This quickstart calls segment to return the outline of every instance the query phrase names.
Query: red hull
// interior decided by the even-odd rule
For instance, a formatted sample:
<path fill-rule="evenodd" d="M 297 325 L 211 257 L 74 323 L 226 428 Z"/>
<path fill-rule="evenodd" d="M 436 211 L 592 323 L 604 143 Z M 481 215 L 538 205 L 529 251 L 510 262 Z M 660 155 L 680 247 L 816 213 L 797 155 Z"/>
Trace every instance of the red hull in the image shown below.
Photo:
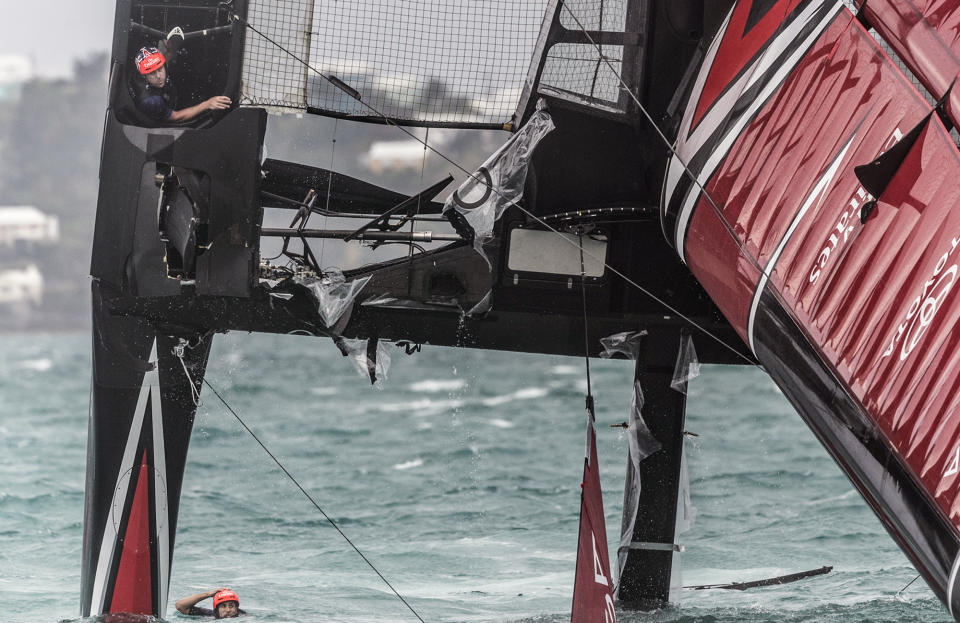
<path fill-rule="evenodd" d="M 960 397 L 960 351 L 953 330 L 960 315 L 960 301 L 954 288 L 960 251 L 960 155 L 937 116 L 930 119 L 890 180 L 865 225 L 860 212 L 871 198 L 853 169 L 873 161 L 929 116 L 929 105 L 847 10 L 834 8 L 826 18 L 816 2 L 799 6 L 759 50 L 743 47 L 741 61 L 754 83 L 743 82 L 715 104 L 713 133 L 692 126 L 712 91 L 694 91 L 676 149 L 702 183 L 702 189 L 682 179 L 677 158 L 671 163 L 665 193 L 665 216 L 682 257 L 716 303 L 805 417 L 944 601 L 952 608 L 960 527 Z M 698 85 L 711 85 L 711 75 L 728 76 L 732 60 L 719 57 L 728 39 L 747 40 L 739 31 L 726 31 L 705 62 Z M 877 469 L 901 478 L 910 495 L 885 491 Z M 738 12 L 753 11 L 750 1 L 735 6 L 729 28 Z M 787 40 L 797 49 L 786 55 Z"/>

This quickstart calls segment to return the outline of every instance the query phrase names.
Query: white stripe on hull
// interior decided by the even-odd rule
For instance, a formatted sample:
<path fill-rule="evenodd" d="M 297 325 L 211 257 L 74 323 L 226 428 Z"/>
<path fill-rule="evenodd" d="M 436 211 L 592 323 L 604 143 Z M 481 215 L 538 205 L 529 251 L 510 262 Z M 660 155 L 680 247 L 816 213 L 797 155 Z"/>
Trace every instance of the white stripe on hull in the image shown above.
<path fill-rule="evenodd" d="M 669 164 L 665 197 L 668 202 L 684 174 L 684 165 L 680 162 L 689 162 L 715 130 L 728 116 L 742 94 L 768 75 L 774 64 L 779 62 L 781 54 L 793 43 L 797 35 L 822 7 L 817 3 L 811 3 L 793 22 L 770 43 L 756 63 L 739 78 L 716 103 L 700 122 L 696 131 L 686 140 L 678 140 L 676 151 Z M 675 233 L 675 247 L 682 262 L 686 263 L 684 243 L 689 221 L 701 194 L 700 187 L 706 184 L 744 129 L 794 69 L 797 64 L 842 8 L 842 4 L 836 2 L 833 7 L 799 45 L 769 78 L 765 86 L 736 119 L 709 157 L 703 168 L 697 175 L 697 182 L 688 189 L 677 221 Z M 697 97 L 691 97 L 680 132 L 681 138 L 691 122 L 696 101 L 708 73 L 703 70 L 698 78 Z M 722 36 L 716 38 L 708 59 L 712 64 Z M 710 67 L 705 60 L 704 68 Z"/>
<path fill-rule="evenodd" d="M 747 326 L 747 334 L 749 346 L 752 352 L 756 355 L 756 350 L 754 342 L 754 322 L 763 290 L 770 277 L 781 254 L 797 227 L 816 200 L 818 207 L 822 203 L 833 180 L 854 138 L 852 136 L 819 180 L 803 203 L 781 240 L 773 254 L 769 258 L 755 290 L 749 314 Z"/>
<path fill-rule="evenodd" d="M 97 563 L 91 601 L 91 614 L 102 614 L 107 606 L 105 602 L 108 577 L 116 552 L 118 537 L 115 529 L 111 530 L 111 524 L 118 525 L 123 518 L 114 516 L 116 509 L 124 507 L 128 488 L 120 485 L 126 479 L 128 483 L 137 458 L 137 451 L 147 404 L 150 399 L 153 426 L 155 475 L 158 480 L 166 477 L 160 386 L 158 368 L 145 373 L 142 382 L 115 485 L 111 508 L 103 528 L 101 545 Z M 169 537 L 166 482 L 159 483 L 153 488 L 157 497 L 155 501 L 158 551 L 160 567 L 159 617 L 164 615 L 169 568 Z M 151 350 L 150 361 L 156 362 L 156 339 Z"/>
<path fill-rule="evenodd" d="M 953 611 L 953 591 L 955 586 L 958 570 L 960 570 L 960 554 L 958 554 L 953 564 L 949 578 L 947 592 L 947 603 L 951 616 L 957 618 Z"/>
<path fill-rule="evenodd" d="M 169 569 L 169 544 L 168 503 L 166 481 L 167 470 L 165 460 L 165 448 L 160 386 L 157 373 L 156 385 L 151 389 L 152 407 L 153 439 L 155 478 L 154 492 L 155 496 L 157 551 L 159 567 L 157 571 L 159 582 L 158 609 L 157 616 L 163 618 L 165 614 Z"/>

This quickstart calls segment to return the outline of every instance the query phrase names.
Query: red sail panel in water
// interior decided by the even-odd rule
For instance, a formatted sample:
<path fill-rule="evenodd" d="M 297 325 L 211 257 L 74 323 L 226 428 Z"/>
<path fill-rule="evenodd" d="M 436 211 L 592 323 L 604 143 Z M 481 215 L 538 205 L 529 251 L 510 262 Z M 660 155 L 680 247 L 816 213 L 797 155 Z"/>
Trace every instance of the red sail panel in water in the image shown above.
<path fill-rule="evenodd" d="M 960 397 L 960 337 L 953 329 L 960 317 L 960 302 L 953 286 L 960 261 L 960 154 L 931 108 L 848 10 L 835 3 L 808 2 L 787 17 L 760 51 L 744 49 L 745 70 L 695 128 L 699 100 L 728 33 L 720 31 L 706 57 L 679 129 L 677 154 L 668 167 L 663 210 L 665 229 L 689 267 L 942 600 L 960 616 Z M 871 163 L 906 136 L 916 142 L 887 170 L 878 206 L 862 224 L 862 210 L 872 199 L 854 172 L 855 167 Z M 731 15 L 744 10 L 770 3 L 738 2 Z M 685 165 L 708 193 L 687 178 Z"/>
<path fill-rule="evenodd" d="M 614 608 L 611 577 L 597 455 L 593 416 L 588 413 L 587 440 L 588 453 L 585 458 L 582 487 L 580 523 L 575 582 L 571 623 L 616 623 Z"/>
<path fill-rule="evenodd" d="M 960 2 L 956 0 L 867 0 L 862 10 L 867 21 L 894 50 L 928 91 L 938 99 L 946 93 L 960 71 Z M 954 123 L 960 119 L 960 91 L 955 89 L 951 94 L 949 112 Z"/>

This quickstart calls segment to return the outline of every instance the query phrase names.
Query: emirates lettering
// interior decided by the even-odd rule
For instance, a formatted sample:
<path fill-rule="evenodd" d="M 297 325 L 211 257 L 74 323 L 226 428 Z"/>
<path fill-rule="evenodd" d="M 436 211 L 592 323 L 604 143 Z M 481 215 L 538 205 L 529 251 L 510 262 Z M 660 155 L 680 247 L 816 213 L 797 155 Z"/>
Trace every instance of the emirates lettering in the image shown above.
<path fill-rule="evenodd" d="M 859 185 L 847 204 L 847 208 L 840 216 L 832 230 L 826 243 L 818 255 L 814 265 L 809 274 L 809 283 L 815 283 L 822 273 L 834 251 L 848 241 L 859 216 L 860 209 L 864 203 L 874 199 L 862 186 Z M 884 145 L 881 151 L 886 151 L 900 140 L 903 135 L 899 128 L 895 128 L 892 134 Z"/>
<path fill-rule="evenodd" d="M 826 245 L 818 255 L 816 263 L 809 276 L 809 282 L 814 283 L 819 277 L 822 270 L 826 265 L 833 251 L 841 244 L 845 244 L 854 228 L 855 218 L 859 211 L 861 205 L 872 198 L 863 187 L 859 186 L 848 204 L 848 209 L 842 214 L 832 230 Z"/>

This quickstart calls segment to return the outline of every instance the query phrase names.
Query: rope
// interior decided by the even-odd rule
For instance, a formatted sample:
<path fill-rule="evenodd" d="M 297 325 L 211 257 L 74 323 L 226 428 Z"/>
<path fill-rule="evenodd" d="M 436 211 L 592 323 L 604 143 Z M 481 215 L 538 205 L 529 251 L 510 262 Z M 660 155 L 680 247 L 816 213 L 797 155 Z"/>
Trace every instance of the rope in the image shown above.
<path fill-rule="evenodd" d="M 327 226 L 330 203 L 332 183 L 332 176 L 334 168 L 334 161 L 338 123 L 339 120 L 335 118 L 331 141 L 330 164 L 328 172 L 327 188 L 323 226 L 325 230 Z M 320 264 L 322 268 L 325 249 L 326 238 L 321 239 Z M 303 245 L 307 245 L 306 240 Z"/>
<path fill-rule="evenodd" d="M 895 594 L 895 598 L 899 600 L 902 593 L 918 579 L 921 577 L 919 574 L 914 578 Z"/>
<path fill-rule="evenodd" d="M 605 261 L 584 250 L 580 244 L 580 251 L 604 266 L 627 283 L 728 350 L 748 365 L 756 364 L 731 345 L 678 310 L 665 301 L 637 283 Z M 354 96 L 358 103 L 377 116 L 381 117 L 385 124 L 395 127 L 412 139 L 418 142 L 457 169 L 478 183 L 483 183 L 474 172 L 469 171 L 435 147 L 431 147 L 424 141 L 370 104 Z M 235 14 L 234 19 L 334 86 L 343 90 L 339 83 L 324 74 Z M 532 213 L 518 203 L 513 205 L 548 230 L 560 236 L 563 241 L 574 246 L 579 246 L 564 236 L 540 217 Z M 630 95 L 653 124 L 652 119 L 633 94 Z M 654 125 L 662 139 L 666 141 L 669 149 L 674 151 L 664 135 Z M 498 190 L 491 186 L 491 191 L 503 196 Z M 583 30 L 591 42 L 596 46 L 589 34 Z M 622 78 L 614 71 L 622 85 Z M 697 179 L 693 180 L 702 188 Z M 578 25 L 583 29 L 578 20 Z"/>
<path fill-rule="evenodd" d="M 423 188 L 423 183 L 425 171 L 425 165 L 429 150 L 429 133 L 430 129 L 429 127 L 425 129 L 423 156 L 422 154 L 420 177 L 420 188 Z M 419 216 L 421 209 L 421 203 L 422 197 L 418 194 L 417 199 L 416 215 Z M 412 261 L 413 251 L 413 245 L 411 244 L 409 248 L 408 259 Z M 411 219 L 410 226 L 410 233 L 414 232 L 415 223 L 414 219 Z"/>
<path fill-rule="evenodd" d="M 724 227 L 743 255 L 760 273 L 770 277 L 759 263 L 748 251 L 745 244 L 738 237 L 732 227 L 726 220 L 722 211 L 697 177 L 690 169 L 687 163 L 677 153 L 667 137 L 662 131 L 634 93 L 629 89 L 620 75 L 610 62 L 603 54 L 601 47 L 597 44 L 583 25 L 566 3 L 562 3 L 563 8 L 568 12 L 591 44 L 597 49 L 599 57 L 616 77 L 622 89 L 629 95 L 671 153 L 682 166 L 686 174 L 706 198 L 716 214 L 720 222 Z"/>
<path fill-rule="evenodd" d="M 221 402 L 251 436 L 311 503 L 336 530 L 363 560 L 380 578 L 390 589 L 394 594 L 414 615 L 421 623 L 425 621 L 363 553 L 359 549 L 341 529 L 337 524 L 320 506 L 315 500 L 248 426 L 236 412 L 225 400 L 221 395 L 205 378 L 204 383 L 217 397 Z"/>
<path fill-rule="evenodd" d="M 180 338 L 178 344 L 173 349 L 173 354 L 179 359 L 190 388 L 192 401 L 195 407 L 201 406 L 200 393 L 189 372 L 184 359 L 185 350 L 189 345 L 188 339 Z"/>
<path fill-rule="evenodd" d="M 586 403 L 586 407 L 590 414 L 592 420 L 594 412 L 593 398 L 591 388 L 591 382 L 589 350 L 589 335 L 588 320 L 586 302 L 586 296 L 585 281 L 586 277 L 583 247 L 583 225 L 579 225 L 577 230 L 579 241 L 580 255 L 582 307 L 584 326 L 584 336 L 585 348 L 584 352 L 586 371 L 587 388 Z"/>

